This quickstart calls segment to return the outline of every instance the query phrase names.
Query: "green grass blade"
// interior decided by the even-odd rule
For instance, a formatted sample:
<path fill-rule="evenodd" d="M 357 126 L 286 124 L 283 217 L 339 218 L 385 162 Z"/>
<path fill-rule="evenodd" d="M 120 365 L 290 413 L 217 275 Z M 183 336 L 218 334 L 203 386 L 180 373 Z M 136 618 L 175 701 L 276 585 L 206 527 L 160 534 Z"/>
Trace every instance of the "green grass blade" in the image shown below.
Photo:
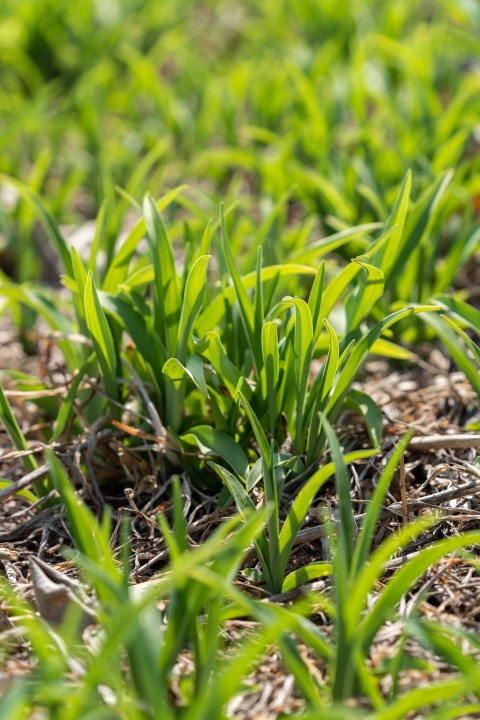
<path fill-rule="evenodd" d="M 262 346 L 264 382 L 269 410 L 270 424 L 270 434 L 275 437 L 277 394 L 280 364 L 278 344 L 277 324 L 273 320 L 264 324 L 262 328 Z"/>
<path fill-rule="evenodd" d="M 323 562 L 314 562 L 302 567 L 286 576 L 283 581 L 282 586 L 282 593 L 293 589 L 308 581 L 328 575 L 332 574 L 332 564 Z"/>
<path fill-rule="evenodd" d="M 233 285 L 224 289 L 223 293 L 217 296 L 200 315 L 195 326 L 196 333 L 201 337 L 207 333 L 220 323 L 225 314 L 225 304 L 231 305 L 236 300 L 236 290 Z M 281 278 L 300 275 L 316 275 L 316 269 L 305 265 L 291 264 L 293 265 L 284 264 L 280 265 L 275 265 L 263 268 L 261 274 L 263 283 L 270 281 L 278 276 Z M 243 287 L 248 290 L 254 287 L 256 283 L 256 271 L 241 277 Z"/>
<path fill-rule="evenodd" d="M 362 569 L 367 559 L 373 541 L 373 537 L 377 523 L 379 514 L 389 485 L 402 455 L 405 451 L 411 438 L 416 430 L 411 429 L 402 437 L 396 449 L 389 459 L 378 481 L 366 514 L 354 553 L 352 565 L 352 577 L 355 577 Z"/>
<path fill-rule="evenodd" d="M 207 269 L 210 256 L 206 255 L 198 258 L 191 269 L 187 279 L 179 324 L 176 357 L 183 362 L 187 345 L 191 335 L 194 323 L 202 307 L 206 281 Z"/>
<path fill-rule="evenodd" d="M 234 499 L 238 511 L 244 516 L 250 512 L 256 512 L 255 506 L 245 489 L 238 479 L 231 472 L 211 461 L 207 462 L 218 474 L 228 487 Z M 264 534 L 261 533 L 256 536 L 255 542 L 263 573 L 266 581 L 272 592 L 276 591 L 271 574 L 271 563 L 272 561 L 271 550 Z"/>
<path fill-rule="evenodd" d="M 227 388 L 232 398 L 234 397 L 241 377 L 241 374 L 229 358 L 222 343 L 218 334 L 212 331 L 199 340 L 194 338 L 195 351 L 204 356 L 212 365 L 220 380 Z"/>
<path fill-rule="evenodd" d="M 383 223 L 376 222 L 374 223 L 368 223 L 361 225 L 355 226 L 331 235 L 326 238 L 310 244 L 288 257 L 286 263 L 310 263 L 317 258 L 328 254 L 347 243 L 358 237 L 379 229 L 383 227 Z"/>
<path fill-rule="evenodd" d="M 322 260 L 316 276 L 309 296 L 308 305 L 312 316 L 313 334 L 314 338 L 313 342 L 313 346 L 315 346 L 321 331 L 322 327 L 320 320 L 320 313 L 324 286 L 325 264 Z"/>
<path fill-rule="evenodd" d="M 248 472 L 249 466 L 247 458 L 241 447 L 230 436 L 207 425 L 191 427 L 187 432 L 180 436 L 180 440 L 190 444 L 196 444 L 201 452 L 205 455 L 222 457 L 242 479 L 245 479 Z"/>
<path fill-rule="evenodd" d="M 9 436 L 12 443 L 17 451 L 21 451 L 28 450 L 28 446 L 24 436 L 13 414 L 0 382 L 0 420 L 4 426 Z M 49 478 L 36 480 L 33 484 L 36 493 L 40 498 L 47 494 L 52 488 Z M 31 472 L 38 467 L 33 455 L 26 455 L 21 457 L 21 461 L 27 473 Z"/>
<path fill-rule="evenodd" d="M 167 232 L 156 203 L 150 195 L 146 195 L 144 201 L 144 215 L 150 254 L 154 270 L 154 325 L 157 333 L 171 356 L 175 356 L 177 345 L 178 330 L 181 310 L 181 302 L 179 282 L 175 266 L 175 260 L 172 246 L 168 237 Z M 184 322 L 186 327 L 190 319 L 185 317 Z"/>
<path fill-rule="evenodd" d="M 303 300 L 287 297 L 282 301 L 290 303 L 295 305 L 296 312 L 295 327 L 295 369 L 297 398 L 296 417 L 295 445 L 297 454 L 301 454 L 304 437 L 303 432 L 303 422 L 305 402 L 307 388 L 312 354 L 313 332 L 313 326 L 311 313 L 308 305 Z"/>
<path fill-rule="evenodd" d="M 122 246 L 116 254 L 109 266 L 102 288 L 104 291 L 115 293 L 119 284 L 124 282 L 128 276 L 130 263 L 138 244 L 145 234 L 146 230 L 145 219 L 141 218 L 131 231 Z M 183 185 L 170 191 L 155 204 L 159 213 L 168 207 L 187 186 Z"/>
<path fill-rule="evenodd" d="M 280 537 L 280 550 L 282 557 L 282 563 L 286 564 L 296 537 L 306 515 L 316 494 L 321 487 L 333 474 L 335 470 L 334 463 L 328 463 L 314 474 L 298 494 L 284 524 Z M 349 463 L 375 454 L 379 451 L 369 449 L 347 454 L 344 458 L 345 463 Z"/>
<path fill-rule="evenodd" d="M 75 248 L 73 246 L 71 249 L 73 272 L 74 277 L 77 288 L 77 292 L 79 301 L 79 305 L 82 313 L 82 319 L 85 319 L 85 289 L 87 282 L 87 274 L 84 265 Z"/>
<path fill-rule="evenodd" d="M 350 387 L 358 370 L 362 365 L 366 358 L 373 344 L 383 332 L 395 323 L 409 315 L 421 312 L 429 312 L 440 309 L 436 306 L 413 306 L 405 309 L 399 310 L 389 315 L 372 328 L 354 347 L 339 378 L 326 412 L 327 417 L 333 422 L 337 416 L 344 398 Z"/>
<path fill-rule="evenodd" d="M 370 264 L 363 262 L 358 258 L 351 261 L 359 264 L 366 272 L 366 277 L 361 277 L 360 281 L 347 299 L 345 305 L 347 334 L 355 330 L 363 318 L 366 318 L 374 305 L 382 296 L 384 291 L 384 276 L 381 270 Z"/>
<path fill-rule="evenodd" d="M 439 316 L 444 319 L 465 341 L 473 354 L 476 361 L 480 366 L 480 349 L 468 336 L 460 327 L 449 318 L 444 315 Z"/>
<path fill-rule="evenodd" d="M 191 382 L 209 399 L 209 394 L 204 375 L 203 362 L 197 355 L 189 355 L 186 359 L 186 365 L 184 366 L 175 358 L 170 358 L 165 364 L 163 368 L 163 372 L 171 381 L 176 382 L 186 381 Z"/>
<path fill-rule="evenodd" d="M 361 414 L 364 419 L 370 439 L 374 447 L 378 447 L 381 441 L 383 429 L 383 416 L 381 411 L 375 401 L 368 395 L 358 390 L 351 389 L 346 397 L 345 402 L 346 407 L 350 408 Z"/>
<path fill-rule="evenodd" d="M 328 317 L 333 308 L 348 286 L 359 272 L 361 271 L 362 267 L 359 263 L 352 262 L 343 268 L 340 272 L 328 285 L 324 291 L 322 301 L 320 320 Z M 370 258 L 380 249 L 385 245 L 387 241 L 393 234 L 395 229 L 390 227 L 379 239 L 374 241 L 371 245 L 365 252 L 363 257 Z"/>
<path fill-rule="evenodd" d="M 314 382 L 310 390 L 305 413 L 305 423 L 310 423 L 308 430 L 307 447 L 307 457 L 306 462 L 308 467 L 316 459 L 317 451 L 317 446 L 320 438 L 321 422 L 319 413 L 324 412 L 325 407 L 328 402 L 339 364 L 339 348 L 336 333 L 328 321 L 324 320 L 329 336 L 329 350 L 327 358 L 318 376 L 319 381 L 317 386 L 317 378 Z M 304 433 L 307 429 L 304 424 Z"/>
<path fill-rule="evenodd" d="M 261 346 L 261 339 L 256 337 L 255 330 L 255 310 L 243 284 L 242 279 L 237 269 L 231 248 L 225 222 L 223 204 L 221 204 L 220 212 L 221 220 L 221 233 L 223 250 L 228 266 L 233 283 L 239 307 L 242 320 L 249 343 L 251 351 L 255 360 L 255 365 L 259 373 L 262 367 Z M 254 273 L 256 282 L 257 277 L 257 273 Z"/>
<path fill-rule="evenodd" d="M 84 503 L 78 497 L 73 488 L 63 465 L 49 448 L 45 448 L 44 453 L 50 472 L 50 476 L 65 505 L 70 527 L 77 546 L 84 555 L 91 560 L 102 563 L 112 578 L 119 578 L 120 576 L 115 563 L 108 548 L 108 533 L 104 534 L 93 515 Z"/>
<path fill-rule="evenodd" d="M 426 571 L 432 565 L 445 555 L 458 549 L 480 542 L 480 532 L 473 531 L 441 541 L 436 542 L 433 546 L 423 549 L 420 555 L 407 562 L 388 583 L 377 601 L 364 620 L 362 629 L 364 648 L 368 648 L 376 633 L 383 623 L 393 614 L 395 607 L 402 596 L 410 590 Z"/>
<path fill-rule="evenodd" d="M 350 495 L 350 480 L 347 469 L 347 466 L 334 431 L 327 419 L 323 416 L 322 421 L 325 432 L 331 451 L 335 466 L 335 476 L 336 488 L 338 499 L 338 518 L 339 522 L 338 541 L 338 551 L 342 556 L 342 563 L 345 563 L 348 568 L 350 568 L 353 554 L 353 546 L 356 529 L 354 518 L 354 513 L 352 501 Z"/>
<path fill-rule="evenodd" d="M 386 279 L 388 278 L 396 257 L 397 249 L 402 237 L 408 210 L 411 190 L 412 174 L 411 170 L 408 170 L 405 176 L 400 190 L 385 226 L 385 230 L 389 229 L 395 225 L 397 226 L 395 231 L 391 236 L 388 242 L 380 249 L 376 252 L 372 258 L 372 264 L 381 269 Z"/>
<path fill-rule="evenodd" d="M 69 250 L 60 232 L 57 222 L 52 214 L 46 209 L 37 193 L 32 190 L 29 186 L 16 179 L 0 173 L 0 182 L 2 182 L 14 185 L 23 197 L 38 213 L 56 249 L 61 260 L 64 271 L 69 277 L 73 277 L 73 268 Z"/>
<path fill-rule="evenodd" d="M 480 313 L 476 308 L 462 300 L 444 293 L 441 293 L 432 297 L 432 301 L 443 306 L 444 310 L 452 314 L 454 319 L 467 325 L 478 334 L 480 334 Z"/>
<path fill-rule="evenodd" d="M 441 199 L 453 176 L 454 170 L 449 170 L 438 177 L 417 201 L 411 210 L 406 220 L 402 237 L 395 256 L 392 262 L 391 271 L 386 284 L 386 290 L 390 289 L 400 276 L 408 259 L 412 253 L 419 245 L 439 204 Z"/>
<path fill-rule="evenodd" d="M 452 325 L 453 321 L 449 321 L 447 325 L 441 317 L 435 314 L 431 317 L 429 313 L 428 315 L 422 315 L 422 320 L 435 330 L 436 333 L 447 349 L 456 365 L 466 376 L 479 398 L 480 396 L 480 378 L 477 367 L 473 361 L 468 356 L 466 351 L 459 342 L 456 335 L 448 325 Z M 460 332 L 460 328 L 455 327 L 456 332 Z"/>
<path fill-rule="evenodd" d="M 104 381 L 106 390 L 110 396 L 116 400 L 118 396 L 116 379 L 117 377 L 117 360 L 111 331 L 98 297 L 93 274 L 89 272 L 85 289 L 85 311 L 87 324 L 94 347 L 103 381 Z M 115 409 L 115 416 L 119 412 Z"/>
<path fill-rule="evenodd" d="M 90 251 L 90 257 L 87 266 L 87 271 L 91 271 L 95 275 L 96 267 L 96 263 L 99 249 L 101 244 L 102 236 L 106 230 L 108 224 L 107 221 L 107 214 L 108 200 L 104 199 L 101 203 L 97 217 L 95 234 Z"/>
<path fill-rule="evenodd" d="M 267 505 L 271 505 L 273 509 L 268 518 L 269 542 L 270 547 L 271 569 L 272 580 L 275 588 L 274 592 L 280 592 L 281 580 L 283 573 L 279 565 L 279 539 L 278 512 L 279 508 L 275 478 L 275 471 L 273 465 L 273 456 L 272 451 L 268 444 L 265 434 L 257 417 L 243 393 L 239 391 L 238 394 L 245 410 L 253 430 L 262 457 L 263 477 L 265 493 L 265 497 Z"/>

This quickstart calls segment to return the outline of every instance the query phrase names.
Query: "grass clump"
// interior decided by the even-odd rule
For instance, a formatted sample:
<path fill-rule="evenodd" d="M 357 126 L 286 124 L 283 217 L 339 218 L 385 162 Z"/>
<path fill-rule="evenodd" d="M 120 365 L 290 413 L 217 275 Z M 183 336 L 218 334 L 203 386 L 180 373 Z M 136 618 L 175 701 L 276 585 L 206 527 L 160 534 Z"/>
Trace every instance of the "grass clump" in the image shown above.
<path fill-rule="evenodd" d="M 218 720 L 230 716 L 235 696 L 253 691 L 249 680 L 273 649 L 293 679 L 303 718 L 438 719 L 478 711 L 479 643 L 475 633 L 424 616 L 422 576 L 445 557 L 477 567 L 478 530 L 440 538 L 444 516 L 429 511 L 413 519 L 403 498 L 404 527 L 393 529 L 385 504 L 393 498 L 389 489 L 415 430 L 405 432 L 377 473 L 372 461 L 385 453 L 384 412 L 357 381 L 371 353 L 401 366 L 420 367 L 431 346 L 445 348 L 480 398 L 480 351 L 469 335 L 480 330 L 475 298 L 458 289 L 480 245 L 476 129 L 480 89 L 476 68 L 480 16 L 473 5 L 444 2 L 293 2 L 139 1 L 54 3 L 50 0 L 6 0 L 0 10 L 2 151 L 0 155 L 0 315 L 8 313 L 27 354 L 35 354 L 36 326 L 59 351 L 55 373 L 46 361 L 39 377 L 15 367 L 1 373 L 0 420 L 14 449 L 0 486 L 0 497 L 28 504 L 30 570 L 38 613 L 13 587 L 11 566 L 0 586 L 8 627 L 3 636 L 15 652 L 22 646 L 30 661 L 30 673 L 7 684 L 0 718 Z M 414 663 L 408 643 L 415 643 L 442 664 L 443 681 L 402 690 L 402 673 Z M 321 490 L 330 510 L 315 517 L 322 548 L 297 564 L 294 555 Z M 62 552 L 75 578 L 43 562 L 52 526 L 63 522 Z M 394 622 L 402 627 L 387 663 L 375 664 L 373 655 L 378 632 Z M 350 473 L 359 487 L 358 463 L 375 470 L 361 516 L 355 516 Z M 28 428 L 15 404 L 17 396 L 36 405 L 39 423 Z M 152 552 L 139 573 L 140 522 L 146 526 Z M 83 248 L 65 226 L 89 220 L 89 240 Z M 353 437 L 343 419 L 353 412 L 366 431 Z M 136 502 L 143 482 L 155 487 L 142 509 Z M 146 583 L 137 583 L 152 566 L 158 573 Z M 0 548 L 0 559 L 9 564 L 12 550 Z M 405 612 L 405 596 L 421 587 Z M 478 463 L 464 466 L 478 478 Z M 192 491 L 200 500 L 190 515 Z M 46 520 L 37 544 L 38 518 Z"/>

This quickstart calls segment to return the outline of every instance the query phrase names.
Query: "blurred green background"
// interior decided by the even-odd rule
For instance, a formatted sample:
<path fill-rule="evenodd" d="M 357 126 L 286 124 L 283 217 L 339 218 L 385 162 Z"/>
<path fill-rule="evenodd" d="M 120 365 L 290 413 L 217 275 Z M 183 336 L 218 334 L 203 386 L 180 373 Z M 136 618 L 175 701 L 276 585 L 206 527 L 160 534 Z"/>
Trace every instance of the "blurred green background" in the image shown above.
<path fill-rule="evenodd" d="M 457 167 L 450 201 L 471 221 L 477 210 L 480 127 L 480 4 L 475 0 L 242 0 L 3 0 L 0 7 L 0 171 L 26 182 L 39 193 L 60 223 L 78 225 L 95 216 L 102 198 L 109 198 L 109 234 L 116 238 L 128 203 L 114 189 L 118 184 L 139 200 L 147 188 L 155 195 L 182 182 L 189 182 L 188 196 L 209 211 L 220 198 L 241 200 L 242 206 L 264 217 L 284 192 L 293 186 L 291 214 L 316 213 L 327 233 L 358 222 L 385 219 L 407 168 L 414 170 L 414 199 L 444 168 Z M 3 228 L 4 270 L 22 279 L 35 276 L 35 253 L 30 241 L 33 214 L 15 199 L 10 186 L 2 185 L 0 196 Z M 21 269 L 18 262 L 19 248 L 23 250 Z"/>

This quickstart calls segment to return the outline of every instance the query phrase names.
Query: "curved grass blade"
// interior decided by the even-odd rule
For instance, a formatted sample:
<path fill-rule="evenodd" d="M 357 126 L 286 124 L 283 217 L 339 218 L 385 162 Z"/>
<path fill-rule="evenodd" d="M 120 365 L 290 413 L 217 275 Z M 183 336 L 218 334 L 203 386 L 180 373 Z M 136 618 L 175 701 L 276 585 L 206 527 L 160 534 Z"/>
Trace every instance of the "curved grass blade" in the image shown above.
<path fill-rule="evenodd" d="M 61 260 L 65 272 L 69 277 L 73 277 L 73 271 L 72 262 L 68 248 L 61 234 L 57 223 L 53 215 L 46 209 L 38 195 L 27 185 L 7 175 L 0 173 L 0 182 L 8 183 L 14 185 L 28 203 L 35 208 L 43 222 Z"/>
<path fill-rule="evenodd" d="M 331 252 L 357 237 L 379 229 L 383 227 L 383 223 L 379 222 L 374 222 L 352 227 L 329 236 L 319 241 L 310 244 L 288 257 L 286 262 L 291 263 L 295 262 L 310 263 L 315 259 Z"/>
<path fill-rule="evenodd" d="M 320 437 L 321 423 L 319 413 L 324 412 L 326 406 L 328 402 L 338 368 L 339 360 L 339 350 L 338 341 L 334 330 L 328 321 L 325 318 L 324 323 L 327 329 L 329 336 L 329 350 L 327 358 L 318 376 L 319 383 L 315 380 L 310 390 L 305 413 L 304 423 L 311 423 L 308 430 L 307 447 L 307 455 L 306 463 L 309 467 L 316 458 L 317 452 L 317 447 Z M 308 429 L 304 426 L 304 433 Z"/>
<path fill-rule="evenodd" d="M 445 323 L 440 316 L 435 315 L 431 317 L 429 313 L 428 315 L 422 316 L 423 321 L 432 327 L 447 349 L 458 368 L 465 374 L 476 393 L 480 398 L 480 378 L 477 367 L 474 363 L 468 356 L 465 350 L 458 341 L 456 334 L 447 325 L 452 325 L 452 321 Z M 458 333 L 460 329 L 454 328 Z"/>
<path fill-rule="evenodd" d="M 480 366 L 480 349 L 467 335 L 460 327 L 449 318 L 444 315 L 439 316 L 444 319 L 465 341 L 470 349 L 476 360 Z"/>
<path fill-rule="evenodd" d="M 335 473 L 335 464 L 330 462 L 316 472 L 308 481 L 298 494 L 286 519 L 280 535 L 279 546 L 281 557 L 281 565 L 285 568 L 288 559 L 298 533 L 315 496 L 322 486 Z M 344 463 L 350 463 L 377 454 L 379 450 L 369 449 L 349 453 L 344 456 Z"/>
<path fill-rule="evenodd" d="M 286 576 L 283 581 L 282 586 L 282 593 L 293 589 L 311 580 L 329 575 L 332 573 L 332 564 L 323 562 L 314 562 L 302 567 Z"/>
<path fill-rule="evenodd" d="M 217 296 L 201 314 L 198 319 L 195 325 L 196 332 L 199 336 L 203 336 L 219 324 L 225 314 L 225 304 L 231 305 L 236 300 L 236 291 L 234 285 L 224 289 L 223 293 Z M 270 266 L 262 269 L 261 274 L 263 284 L 264 283 L 273 279 L 278 275 L 280 278 L 298 275 L 316 275 L 316 269 L 305 265 L 288 265 L 284 264 Z M 245 289 L 248 290 L 254 287 L 256 283 L 256 272 L 252 272 L 240 278 Z"/>
<path fill-rule="evenodd" d="M 384 289 L 384 276 L 381 270 L 372 265 L 362 261 L 360 257 L 351 261 L 358 264 L 366 271 L 366 278 L 361 278 L 358 284 L 349 296 L 345 304 L 346 315 L 347 333 L 348 334 L 357 328 L 362 319 L 367 317 L 377 300 L 383 295 Z"/>
<path fill-rule="evenodd" d="M 146 232 L 145 219 L 143 218 L 138 221 L 113 259 L 110 265 L 102 287 L 103 291 L 115 293 L 117 289 L 118 285 L 122 284 L 128 276 L 130 263 L 139 242 L 144 236 Z M 158 212 L 162 212 L 188 185 L 182 185 L 170 191 L 157 202 L 156 205 Z"/>
<path fill-rule="evenodd" d="M 212 331 L 208 333 L 201 339 L 194 338 L 194 343 L 195 349 L 199 354 L 204 355 L 211 364 L 218 376 L 220 381 L 225 384 L 232 398 L 234 397 L 241 377 L 241 374 L 229 358 L 222 343 L 218 334 Z"/>
<path fill-rule="evenodd" d="M 374 447 L 379 447 L 381 441 L 383 429 L 383 418 L 382 413 L 377 404 L 369 395 L 358 390 L 351 389 L 345 399 L 345 405 L 350 408 L 361 414 L 365 421 L 368 433 L 371 441 Z"/>
<path fill-rule="evenodd" d="M 240 446 L 230 436 L 207 425 L 191 427 L 187 432 L 180 436 L 180 440 L 190 444 L 195 443 L 203 454 L 208 455 L 218 455 L 228 462 L 241 479 L 245 479 L 248 473 L 249 465 L 246 455 Z"/>
<path fill-rule="evenodd" d="M 163 372 L 172 382 L 186 381 L 190 381 L 209 399 L 209 394 L 205 379 L 202 359 L 195 355 L 189 355 L 186 359 L 186 366 L 184 366 L 175 358 L 170 358 L 165 364 L 163 368 Z"/>
<path fill-rule="evenodd" d="M 414 306 L 399 310 L 389 315 L 372 328 L 354 347 L 340 376 L 331 399 L 327 408 L 326 414 L 330 422 L 334 422 L 340 410 L 342 402 L 350 387 L 358 370 L 362 365 L 366 358 L 373 344 L 383 332 L 396 322 L 411 314 L 434 311 L 440 309 L 438 306 Z"/>
<path fill-rule="evenodd" d="M 381 593 L 379 598 L 362 623 L 362 631 L 364 648 L 369 647 L 376 633 L 386 619 L 390 617 L 401 597 L 415 584 L 431 565 L 447 554 L 463 547 L 480 543 L 480 532 L 476 531 L 466 532 L 459 536 L 436 542 L 433 546 L 424 549 L 420 555 L 407 562 L 392 578 Z"/>
<path fill-rule="evenodd" d="M 238 479 L 231 472 L 211 461 L 207 462 L 217 473 L 227 485 L 234 499 L 238 511 L 244 516 L 249 512 L 257 512 L 253 502 Z M 275 588 L 272 580 L 271 571 L 271 550 L 268 544 L 264 533 L 259 533 L 254 541 L 258 554 L 260 560 L 263 573 L 268 586 L 275 593 Z"/>

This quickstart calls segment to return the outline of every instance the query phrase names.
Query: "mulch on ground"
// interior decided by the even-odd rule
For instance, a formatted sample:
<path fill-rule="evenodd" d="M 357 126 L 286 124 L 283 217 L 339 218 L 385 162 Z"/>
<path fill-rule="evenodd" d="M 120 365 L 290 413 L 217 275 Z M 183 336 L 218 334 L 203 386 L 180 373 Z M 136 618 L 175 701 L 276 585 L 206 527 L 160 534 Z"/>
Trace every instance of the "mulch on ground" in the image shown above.
<path fill-rule="evenodd" d="M 394 367 L 382 359 L 371 359 L 357 385 L 377 402 L 384 416 L 384 430 L 380 454 L 352 465 L 352 496 L 358 517 L 362 515 L 381 471 L 400 436 L 413 425 L 417 432 L 405 456 L 405 493 L 402 498 L 400 471 L 392 481 L 376 531 L 375 546 L 410 518 L 439 509 L 443 518 L 388 564 L 382 583 L 406 560 L 435 540 L 480 527 L 480 503 L 471 473 L 464 462 L 474 463 L 480 444 L 480 433 L 465 428 L 476 419 L 479 406 L 475 395 L 462 373 L 451 372 L 450 361 L 437 349 L 428 349 L 405 367 Z M 158 512 L 170 513 L 172 476 L 157 471 L 155 459 L 162 446 L 127 447 L 128 434 L 118 427 L 87 427 L 82 435 L 54 446 L 79 494 L 98 516 L 106 504 L 112 508 L 112 547 L 118 547 L 120 520 L 125 513 L 131 517 L 132 567 L 131 579 L 134 584 L 151 582 L 169 559 L 156 519 Z M 74 563 L 63 560 L 62 546 L 75 547 L 56 491 L 51 494 L 53 503 L 48 509 L 0 489 L 0 566 L 10 583 L 24 597 L 36 603 L 29 562 L 33 556 L 73 580 L 79 579 Z M 480 577 L 473 566 L 453 555 L 435 564 L 417 586 L 401 601 L 400 616 L 407 617 L 413 612 L 474 631 L 480 628 Z M 276 649 L 272 648 L 246 682 L 251 687 L 229 703 L 229 716 L 274 720 L 280 712 L 292 712 L 303 705 Z M 1 368 L 13 367 L 35 374 L 56 394 L 67 382 L 52 340 L 39 341 L 36 355 L 26 357 L 7 318 L 0 328 L 2 343 Z M 289 561 L 288 571 L 328 557 L 329 550 L 320 521 L 320 508 L 328 504 L 334 516 L 336 504 L 334 482 L 325 483 L 307 517 Z M 211 497 L 193 485 L 185 473 L 181 476 L 189 541 L 192 547 L 205 541 L 212 531 L 234 513 L 233 507 L 217 509 L 217 497 Z M 32 663 L 25 640 L 17 637 L 15 624 L 5 607 L 0 608 L 0 691 L 11 675 L 28 672 Z M 411 663 L 399 676 L 402 690 L 452 675 L 450 667 L 413 641 L 406 643 Z M 4 379 L 10 401 L 35 456 L 41 466 L 45 417 L 27 396 L 16 393 L 15 384 Z M 379 687 L 386 695 L 389 689 L 388 661 L 395 653 L 403 631 L 402 619 L 385 625 L 377 637 L 370 658 L 371 668 L 386 673 Z M 239 572 L 236 583 L 257 598 L 288 605 L 305 592 L 329 592 L 329 579 L 323 579 L 273 598 Z M 26 475 L 21 463 L 21 453 L 14 451 L 6 433 L 0 432 L 0 476 L 21 484 Z M 348 451 L 371 445 L 360 417 L 345 412 L 336 425 Z M 254 631 L 255 623 L 231 620 L 224 628 L 227 645 L 235 646 L 244 633 Z M 308 669 L 322 682 L 328 670 L 308 648 L 299 646 Z M 282 504 L 285 515 L 304 479 L 287 482 Z M 193 672 L 189 651 L 182 652 L 173 673 L 179 676 Z M 331 632 L 329 619 L 320 608 L 311 617 L 327 634 Z M 250 549 L 244 566 L 256 566 L 255 551 Z M 262 492 L 255 490 L 255 501 L 261 505 Z M 358 697 L 359 707 L 367 701 Z"/>

